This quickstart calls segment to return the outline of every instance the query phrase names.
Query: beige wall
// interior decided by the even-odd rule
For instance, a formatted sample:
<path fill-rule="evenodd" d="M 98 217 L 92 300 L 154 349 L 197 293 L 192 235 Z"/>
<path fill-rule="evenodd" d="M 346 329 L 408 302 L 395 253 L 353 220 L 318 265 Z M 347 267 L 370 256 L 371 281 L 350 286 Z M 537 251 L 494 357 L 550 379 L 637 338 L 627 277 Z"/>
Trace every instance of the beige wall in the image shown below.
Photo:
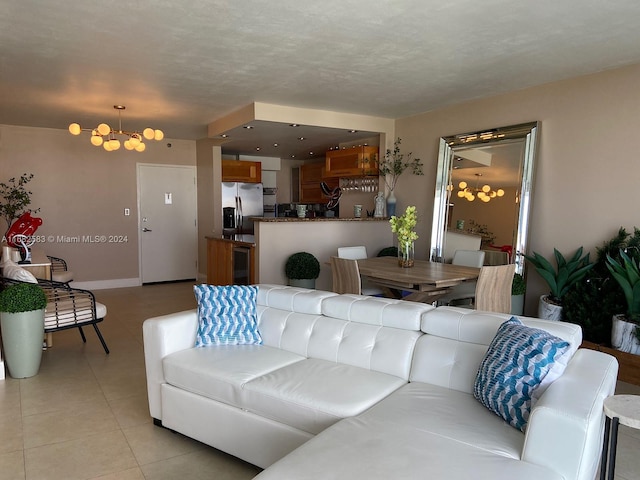
<path fill-rule="evenodd" d="M 567 255 L 581 245 L 592 251 L 615 233 L 621 225 L 630 230 L 635 225 L 640 225 L 638 210 L 640 195 L 637 184 L 640 172 L 640 159 L 637 153 L 640 101 L 638 90 L 640 83 L 640 65 L 615 70 L 541 86 L 397 120 L 396 133 L 402 140 L 403 151 L 412 151 L 424 161 L 425 177 L 402 176 L 396 189 L 399 208 L 416 203 L 420 212 L 418 251 L 424 259 L 428 251 L 430 235 L 439 137 L 447 135 L 538 120 L 541 125 L 531 224 L 530 250 L 549 256 L 555 247 Z M 545 286 L 535 273 L 528 276 L 527 313 L 534 313 L 538 295 L 545 293 Z"/>
<path fill-rule="evenodd" d="M 368 221 L 266 222 L 256 222 L 257 234 L 258 281 L 264 283 L 287 284 L 288 281 L 284 272 L 286 261 L 291 254 L 300 251 L 306 251 L 317 257 L 321 268 L 320 275 L 316 281 L 316 288 L 330 291 L 332 287 L 331 269 L 328 263 L 332 255 L 337 255 L 337 247 L 365 245 L 368 256 L 376 256 L 380 249 L 394 245 L 394 238 L 387 221 Z"/>
<path fill-rule="evenodd" d="M 49 254 L 65 258 L 74 272 L 75 280 L 81 282 L 124 280 L 132 283 L 138 280 L 138 220 L 136 163 L 196 165 L 195 141 L 166 139 L 161 142 L 148 143 L 146 151 L 142 153 L 125 151 L 109 152 L 91 145 L 87 133 L 78 138 L 70 135 L 67 130 L 36 128 L 0 125 L 0 181 L 6 182 L 9 178 L 26 172 L 36 175 L 28 186 L 32 193 L 32 207 L 41 209 L 38 215 L 44 220 L 36 235 L 46 238 L 41 247 Z M 60 238 L 86 235 L 125 236 L 127 241 L 120 243 L 68 243 Z M 124 216 L 124 208 L 130 208 L 131 216 Z M 0 221 L 3 232 L 6 226 Z"/>

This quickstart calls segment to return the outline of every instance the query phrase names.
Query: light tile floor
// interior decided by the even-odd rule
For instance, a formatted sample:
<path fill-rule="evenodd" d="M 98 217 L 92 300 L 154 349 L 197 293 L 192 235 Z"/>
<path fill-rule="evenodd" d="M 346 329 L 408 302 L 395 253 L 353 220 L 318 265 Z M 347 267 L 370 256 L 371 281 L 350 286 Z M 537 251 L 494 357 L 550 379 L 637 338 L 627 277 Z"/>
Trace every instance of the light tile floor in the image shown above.
<path fill-rule="evenodd" d="M 54 347 L 44 352 L 39 374 L 33 378 L 18 380 L 8 377 L 0 383 L 0 480 L 70 480 L 77 479 L 130 480 L 198 479 L 239 480 L 253 478 L 260 469 L 186 437 L 154 426 L 148 413 L 142 342 L 142 323 L 146 318 L 196 307 L 191 283 L 180 283 L 95 291 L 97 299 L 108 307 L 108 317 L 99 325 L 112 353 L 106 356 L 92 329 L 86 329 L 87 343 L 83 344 L 77 330 L 54 333 Z M 617 480 L 640 480 L 640 431 L 620 426 L 616 473 Z M 618 393 L 640 394 L 640 387 L 619 382 Z"/>
<path fill-rule="evenodd" d="M 92 328 L 85 329 L 87 343 L 83 344 L 77 329 L 54 333 L 54 347 L 44 352 L 40 371 L 35 377 L 19 380 L 8 377 L 0 383 L 0 480 L 36 479 L 59 480 L 85 479 L 122 480 L 207 479 L 238 480 L 254 478 L 260 469 L 191 439 L 153 425 L 148 412 L 142 342 L 142 323 L 146 318 L 196 307 L 191 283 L 178 283 L 95 291 L 97 299 L 108 307 L 108 316 L 99 326 L 111 351 L 110 355 L 105 354 Z"/>

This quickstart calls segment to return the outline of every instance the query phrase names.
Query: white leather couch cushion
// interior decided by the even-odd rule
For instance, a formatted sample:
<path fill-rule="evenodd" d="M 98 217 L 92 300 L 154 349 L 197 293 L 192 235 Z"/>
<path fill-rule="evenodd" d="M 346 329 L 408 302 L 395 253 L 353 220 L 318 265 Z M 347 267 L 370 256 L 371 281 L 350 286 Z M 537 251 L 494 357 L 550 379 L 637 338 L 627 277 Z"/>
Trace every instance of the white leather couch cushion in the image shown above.
<path fill-rule="evenodd" d="M 356 322 L 418 331 L 421 327 L 422 314 L 436 308 L 431 305 L 421 303 L 360 295 L 350 295 L 346 294 L 328 298 L 322 302 L 322 313 L 326 316 Z"/>
<path fill-rule="evenodd" d="M 379 371 L 408 380 L 415 341 L 422 335 L 419 331 L 400 329 L 347 321 L 320 315 L 313 315 L 290 312 L 258 305 L 258 325 L 265 345 L 287 350 L 306 357 L 322 359 Z"/>
<path fill-rule="evenodd" d="M 337 295 L 336 293 L 317 290 L 313 290 L 280 285 L 258 284 L 259 289 L 256 304 L 288 311 L 311 314 L 321 314 L 321 307 L 323 299 Z"/>
<path fill-rule="evenodd" d="M 474 381 L 479 365 L 499 327 L 505 320 L 511 318 L 510 314 L 491 313 L 453 307 L 440 307 L 424 314 L 422 318 L 422 331 L 429 334 L 421 337 L 416 346 L 411 373 L 410 380 L 434 384 L 472 394 Z M 580 346 L 582 339 L 580 326 L 563 322 L 556 322 L 517 316 L 525 325 L 543 329 L 569 342 L 571 346 L 567 354 L 569 359 Z"/>
<path fill-rule="evenodd" d="M 308 359 L 279 369 L 246 383 L 244 387 L 247 402 L 244 407 L 250 411 L 311 433 L 317 434 L 340 419 L 360 413 L 382 399 L 406 383 L 404 379 L 378 372 L 318 359 Z"/>
<path fill-rule="evenodd" d="M 179 388 L 216 400 L 239 407 L 243 407 L 242 387 L 246 382 L 271 371 L 301 361 L 305 358 L 290 352 L 261 345 L 246 345 L 228 346 L 217 346 L 185 349 L 171 354 L 163 358 L 162 363 L 166 382 Z"/>
<path fill-rule="evenodd" d="M 524 435 L 487 410 L 468 394 L 421 383 L 412 383 L 401 388 L 362 414 L 342 421 L 321 433 L 257 476 L 258 480 L 281 479 L 311 480 L 320 479 L 417 479 L 422 478 L 456 480 L 476 479 L 561 480 L 562 476 L 544 467 L 521 461 L 519 456 L 524 440 Z"/>

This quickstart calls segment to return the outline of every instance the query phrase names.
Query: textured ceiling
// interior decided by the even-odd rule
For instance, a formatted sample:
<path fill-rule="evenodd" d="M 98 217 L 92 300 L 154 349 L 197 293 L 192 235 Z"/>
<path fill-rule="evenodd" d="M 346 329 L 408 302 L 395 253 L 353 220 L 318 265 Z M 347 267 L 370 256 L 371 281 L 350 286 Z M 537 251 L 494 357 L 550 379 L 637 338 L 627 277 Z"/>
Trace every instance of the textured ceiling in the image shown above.
<path fill-rule="evenodd" d="M 46 0 L 4 1 L 0 13 L 0 124 L 63 128 L 74 121 L 89 127 L 110 118 L 115 124 L 114 104 L 127 105 L 122 127 L 133 130 L 150 126 L 163 129 L 169 139 L 195 139 L 207 137 L 207 124 L 253 102 L 258 102 L 395 118 L 401 118 L 443 106 L 634 63 L 640 63 L 640 1 L 563 0 L 515 1 L 501 0 L 321 0 L 248 1 L 244 0 L 136 0 L 129 2 Z"/>

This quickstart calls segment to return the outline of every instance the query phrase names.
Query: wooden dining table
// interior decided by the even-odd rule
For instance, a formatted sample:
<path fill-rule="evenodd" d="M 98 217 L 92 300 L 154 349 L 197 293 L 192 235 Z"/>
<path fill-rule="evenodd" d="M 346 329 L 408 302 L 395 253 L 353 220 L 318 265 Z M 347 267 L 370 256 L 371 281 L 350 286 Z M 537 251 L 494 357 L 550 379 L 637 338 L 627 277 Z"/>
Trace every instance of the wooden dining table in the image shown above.
<path fill-rule="evenodd" d="M 415 260 L 413 267 L 406 268 L 400 267 L 396 257 L 375 257 L 357 260 L 360 275 L 384 289 L 388 296 L 405 300 L 431 303 L 447 293 L 454 286 L 463 282 L 477 279 L 480 272 L 479 268 L 440 263 L 423 260 Z M 403 296 L 402 291 L 411 291 L 409 295 Z"/>

